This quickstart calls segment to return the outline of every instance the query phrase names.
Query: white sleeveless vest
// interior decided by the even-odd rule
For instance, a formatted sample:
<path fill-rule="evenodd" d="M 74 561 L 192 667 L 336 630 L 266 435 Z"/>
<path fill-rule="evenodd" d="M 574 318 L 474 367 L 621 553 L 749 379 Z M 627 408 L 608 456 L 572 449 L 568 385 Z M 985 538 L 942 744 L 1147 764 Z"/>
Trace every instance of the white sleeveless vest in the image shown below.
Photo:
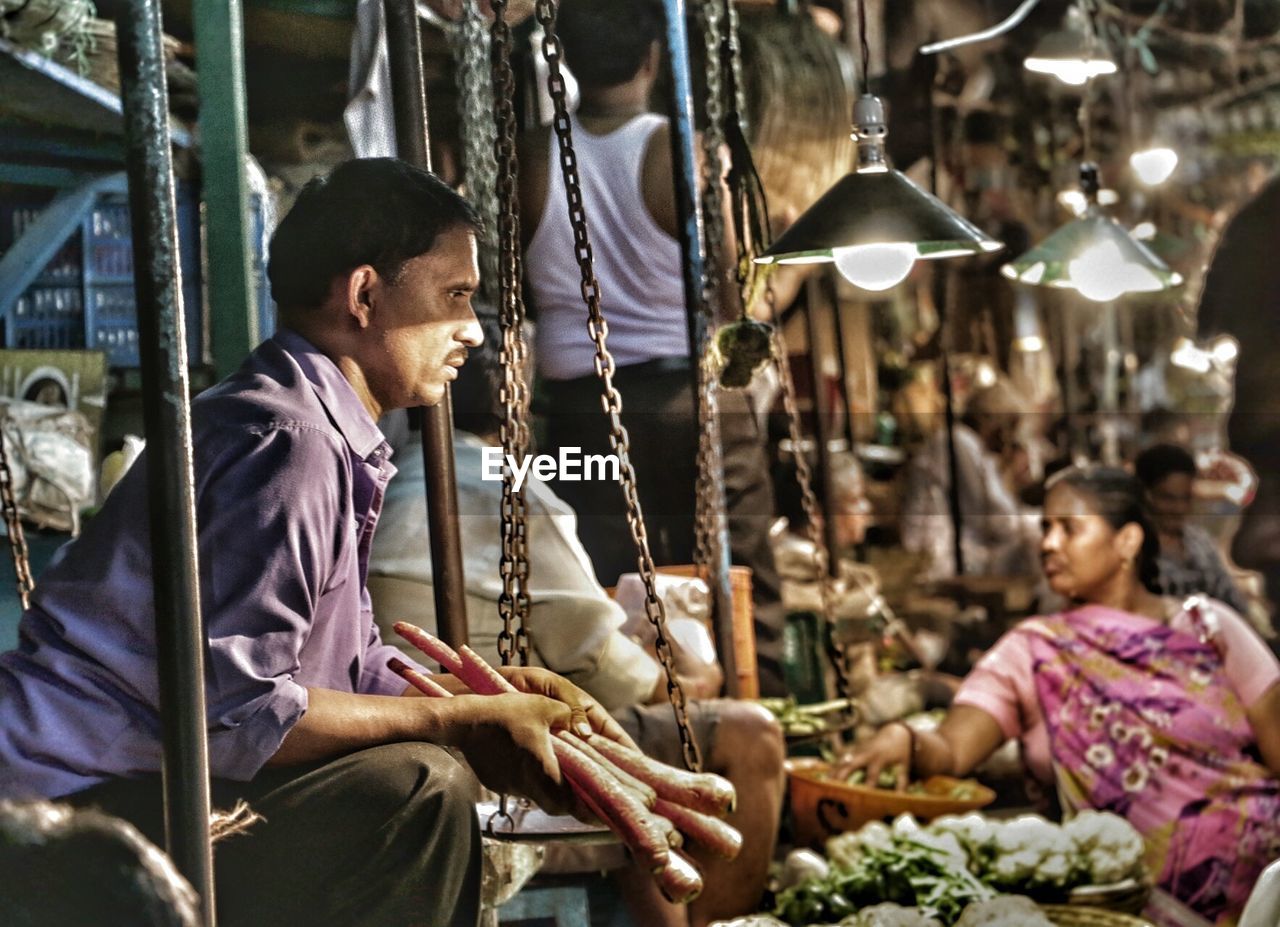
<path fill-rule="evenodd" d="M 603 313 L 608 324 L 608 347 L 619 367 L 665 357 L 686 357 L 690 353 L 679 243 L 656 224 L 643 201 L 640 172 L 651 135 L 667 120 L 655 114 L 641 114 L 607 135 L 591 135 L 572 117 L 572 131 Z M 535 357 L 540 374 L 550 380 L 566 380 L 594 373 L 594 348 L 587 330 L 587 309 L 583 301 L 555 134 L 550 139 L 548 198 L 525 257 L 526 280 L 536 311 Z"/>

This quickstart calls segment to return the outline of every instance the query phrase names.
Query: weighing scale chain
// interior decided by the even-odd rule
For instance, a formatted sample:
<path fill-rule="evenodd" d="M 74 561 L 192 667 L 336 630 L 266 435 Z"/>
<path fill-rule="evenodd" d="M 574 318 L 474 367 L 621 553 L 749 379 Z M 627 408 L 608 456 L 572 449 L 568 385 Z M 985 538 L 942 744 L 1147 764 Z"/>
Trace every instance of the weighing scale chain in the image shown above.
<path fill-rule="evenodd" d="M 528 447 L 528 393 L 524 377 L 526 355 L 523 333 L 524 310 L 521 286 L 520 226 L 517 202 L 517 164 L 515 147 L 514 78 L 510 63 L 511 35 L 506 19 L 507 0 L 493 0 L 494 19 L 491 29 L 491 60 L 497 128 L 494 151 L 497 167 L 501 348 L 503 420 L 499 432 L 505 459 L 521 466 Z M 527 622 L 530 604 L 525 487 L 516 490 L 512 463 L 503 468 L 501 515 L 502 545 L 500 572 L 503 586 L 498 605 L 503 626 L 497 641 L 501 664 L 510 666 L 514 650 L 521 666 L 529 665 Z"/>
<path fill-rule="evenodd" d="M 481 218 L 482 228 L 477 232 L 482 294 L 489 300 L 498 301 L 494 291 L 499 284 L 497 225 L 498 210 L 497 195 L 496 124 L 493 79 L 491 70 L 489 30 L 477 0 L 466 0 L 459 23 L 447 33 L 458 64 L 459 109 L 463 146 L 463 163 L 467 197 L 474 205 Z"/>
<path fill-rule="evenodd" d="M 706 125 L 702 134 L 703 161 L 702 174 L 704 252 L 705 258 L 701 309 L 709 339 L 714 325 L 714 307 L 719 305 L 721 288 L 723 284 L 724 204 L 722 184 L 723 170 L 724 120 L 722 66 L 720 57 L 722 24 L 719 0 L 701 0 L 697 6 L 698 20 L 702 28 L 706 58 Z M 708 349 L 698 354 L 698 420 L 703 426 L 699 430 L 694 543 L 694 562 L 709 581 L 715 576 L 714 562 L 720 520 L 717 516 L 715 475 L 722 471 L 719 444 L 707 423 L 718 422 L 714 372 Z"/>
<path fill-rule="evenodd" d="M 601 310 L 599 284 L 595 274 L 567 101 L 567 91 L 561 68 L 562 49 L 555 31 L 557 0 L 536 0 L 535 15 L 544 32 L 542 48 L 548 67 L 548 88 L 554 107 L 553 129 L 558 140 L 559 156 L 575 243 L 575 255 L 581 274 L 581 292 L 588 311 L 588 331 L 595 346 L 595 370 L 602 383 L 602 406 L 610 421 L 610 446 L 620 462 L 621 479 L 627 508 L 627 522 L 638 552 L 639 573 L 645 589 L 645 612 L 656 633 L 655 650 L 666 674 L 668 695 L 676 718 L 683 758 L 688 769 L 698 771 L 701 767 L 701 756 L 687 718 L 687 700 L 676 671 L 666 624 L 664 607 L 656 592 L 656 575 L 636 486 L 635 473 L 630 461 L 629 438 L 621 419 L 622 399 L 613 383 L 615 363 L 607 347 L 608 326 Z"/>
<path fill-rule="evenodd" d="M 16 575 L 16 585 L 24 612 L 30 606 L 30 595 L 34 587 L 34 581 L 31 573 L 28 548 L 21 522 L 14 490 L 14 482 L 2 430 L 0 428 L 0 499 Z"/>
<path fill-rule="evenodd" d="M 850 669 L 846 653 L 834 640 L 834 617 L 832 603 L 831 577 L 827 566 L 830 553 L 826 548 L 819 526 L 821 516 L 816 495 L 813 490 L 811 470 L 802 443 L 801 420 L 796 400 L 796 394 L 780 325 L 777 318 L 775 297 L 772 288 L 768 286 L 765 296 L 774 322 L 773 333 L 775 360 L 778 371 L 784 408 L 788 421 L 789 433 L 803 508 L 807 523 L 807 534 L 814 551 L 813 564 L 818 576 L 825 629 L 824 638 L 826 652 L 835 672 L 837 695 L 851 705 Z"/>

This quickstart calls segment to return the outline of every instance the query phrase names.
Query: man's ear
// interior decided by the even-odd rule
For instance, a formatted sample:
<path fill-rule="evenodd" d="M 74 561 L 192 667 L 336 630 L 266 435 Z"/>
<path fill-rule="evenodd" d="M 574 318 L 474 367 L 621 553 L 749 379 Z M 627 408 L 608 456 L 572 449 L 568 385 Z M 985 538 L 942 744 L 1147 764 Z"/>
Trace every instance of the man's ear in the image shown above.
<path fill-rule="evenodd" d="M 651 44 L 642 68 L 646 72 L 646 76 L 654 78 L 658 76 L 662 60 L 662 50 L 661 43 L 655 39 Z"/>
<path fill-rule="evenodd" d="M 360 265 L 347 276 L 345 298 L 345 309 L 347 314 L 359 328 L 365 328 L 370 324 L 373 307 L 373 291 L 380 278 L 376 270 L 371 265 Z"/>

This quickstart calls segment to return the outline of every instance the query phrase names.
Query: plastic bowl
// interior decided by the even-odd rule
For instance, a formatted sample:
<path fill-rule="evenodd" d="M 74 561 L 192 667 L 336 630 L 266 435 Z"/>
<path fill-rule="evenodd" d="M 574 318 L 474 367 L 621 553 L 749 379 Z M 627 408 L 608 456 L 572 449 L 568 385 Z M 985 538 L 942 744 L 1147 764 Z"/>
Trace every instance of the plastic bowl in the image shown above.
<path fill-rule="evenodd" d="M 962 781 L 951 777 L 935 776 L 923 782 L 925 793 L 910 793 L 841 783 L 823 777 L 829 766 L 825 761 L 813 759 L 788 760 L 790 803 L 794 823 L 796 844 L 821 848 L 829 837 L 859 828 L 866 823 L 909 813 L 922 822 L 944 815 L 965 813 L 990 805 L 996 798 L 995 792 L 985 786 L 969 783 L 976 793 L 974 798 L 960 799 L 949 797 L 950 790 Z"/>

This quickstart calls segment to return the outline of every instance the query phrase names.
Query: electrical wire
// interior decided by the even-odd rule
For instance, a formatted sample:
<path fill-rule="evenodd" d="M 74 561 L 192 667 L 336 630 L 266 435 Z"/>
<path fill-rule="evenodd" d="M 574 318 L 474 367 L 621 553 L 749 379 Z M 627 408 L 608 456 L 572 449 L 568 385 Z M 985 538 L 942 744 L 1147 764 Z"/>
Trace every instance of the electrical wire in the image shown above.
<path fill-rule="evenodd" d="M 856 7 L 857 11 L 860 49 L 861 53 L 861 86 L 863 95 L 869 94 L 870 50 L 867 35 L 865 0 L 858 0 Z"/>
<path fill-rule="evenodd" d="M 1041 0 L 1026 0 L 1005 20 L 985 30 L 967 35 L 932 43 L 921 47 L 918 51 L 924 55 L 932 55 L 955 48 L 996 38 L 1018 26 L 1038 4 Z"/>

